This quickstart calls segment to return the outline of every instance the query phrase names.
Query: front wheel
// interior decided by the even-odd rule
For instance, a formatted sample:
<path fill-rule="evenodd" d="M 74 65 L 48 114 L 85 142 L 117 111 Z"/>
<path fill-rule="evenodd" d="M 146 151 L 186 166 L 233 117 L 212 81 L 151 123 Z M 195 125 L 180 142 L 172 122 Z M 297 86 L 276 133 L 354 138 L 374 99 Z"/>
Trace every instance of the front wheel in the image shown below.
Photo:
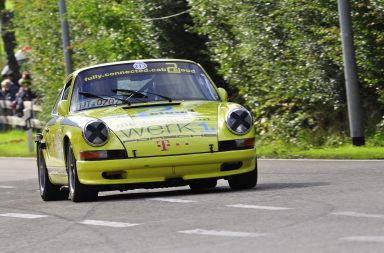
<path fill-rule="evenodd" d="M 249 172 L 237 175 L 231 176 L 228 180 L 229 186 L 230 186 L 232 190 L 241 190 L 253 188 L 257 185 L 258 174 L 257 165 L 256 165 L 254 170 L 253 170 Z"/>
<path fill-rule="evenodd" d="M 67 166 L 68 174 L 69 190 L 69 194 L 70 198 L 73 202 L 77 202 L 92 201 L 97 199 L 98 194 L 97 190 L 92 188 L 92 186 L 89 186 L 81 184 L 78 178 L 76 162 L 72 147 L 70 146 L 67 151 Z"/>
<path fill-rule="evenodd" d="M 38 175 L 40 194 L 41 198 L 45 201 L 63 200 L 68 199 L 68 191 L 62 191 L 60 190 L 60 186 L 52 184 L 49 178 L 49 177 L 45 161 L 40 144 L 37 144 L 37 159 Z"/>

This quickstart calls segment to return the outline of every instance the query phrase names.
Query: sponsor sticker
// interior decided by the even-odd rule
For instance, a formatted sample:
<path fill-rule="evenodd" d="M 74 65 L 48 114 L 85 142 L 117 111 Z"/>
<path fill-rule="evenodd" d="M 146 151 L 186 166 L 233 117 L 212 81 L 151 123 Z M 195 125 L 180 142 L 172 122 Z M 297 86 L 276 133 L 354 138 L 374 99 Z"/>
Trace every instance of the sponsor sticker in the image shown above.
<path fill-rule="evenodd" d="M 138 70 L 142 70 L 147 68 L 147 64 L 143 62 L 136 62 L 135 64 L 134 62 L 133 68 Z"/>

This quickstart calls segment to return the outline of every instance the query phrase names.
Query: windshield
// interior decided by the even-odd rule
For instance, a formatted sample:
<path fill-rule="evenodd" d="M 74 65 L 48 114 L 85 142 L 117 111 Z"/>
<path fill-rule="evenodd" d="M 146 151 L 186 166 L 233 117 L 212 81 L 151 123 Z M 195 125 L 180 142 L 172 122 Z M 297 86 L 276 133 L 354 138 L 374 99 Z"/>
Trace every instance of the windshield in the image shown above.
<path fill-rule="evenodd" d="M 107 106 L 123 104 L 130 104 L 158 101 L 170 102 L 176 100 L 219 100 L 219 96 L 210 81 L 198 65 L 186 62 L 145 62 L 139 61 L 137 62 L 99 67 L 86 70 L 79 73 L 75 81 L 71 104 L 71 111 L 75 111 Z"/>

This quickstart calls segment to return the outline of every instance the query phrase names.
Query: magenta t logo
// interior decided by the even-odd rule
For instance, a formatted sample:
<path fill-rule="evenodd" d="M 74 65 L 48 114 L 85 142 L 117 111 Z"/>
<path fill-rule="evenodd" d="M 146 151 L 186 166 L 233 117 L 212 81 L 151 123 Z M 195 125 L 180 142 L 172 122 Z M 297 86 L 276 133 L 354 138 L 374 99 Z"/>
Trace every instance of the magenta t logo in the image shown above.
<path fill-rule="evenodd" d="M 157 141 L 157 147 L 163 148 L 160 150 L 162 151 L 168 151 L 167 147 L 171 146 L 170 145 L 170 142 L 167 140 L 160 140 L 162 141 Z"/>

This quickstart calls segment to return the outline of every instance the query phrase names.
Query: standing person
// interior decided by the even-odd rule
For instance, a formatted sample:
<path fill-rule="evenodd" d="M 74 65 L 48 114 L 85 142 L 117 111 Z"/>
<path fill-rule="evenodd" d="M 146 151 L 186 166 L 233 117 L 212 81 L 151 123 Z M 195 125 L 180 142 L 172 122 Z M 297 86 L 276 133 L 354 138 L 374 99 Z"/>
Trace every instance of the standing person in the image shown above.
<path fill-rule="evenodd" d="M 4 116 L 8 116 L 9 111 L 8 110 L 6 101 L 10 99 L 9 89 L 9 85 L 8 80 L 3 80 L 1 83 L 0 95 L 0 99 L 1 107 L 0 115 Z M 3 130 L 7 130 L 8 128 L 8 126 L 5 121 L 4 123 L 0 123 L 0 131 Z"/>
<path fill-rule="evenodd" d="M 22 94 L 17 93 L 17 94 L 16 98 L 14 102 L 15 102 L 15 107 L 16 111 L 15 112 L 16 116 L 21 117 L 25 116 L 24 115 L 24 111 L 25 107 L 24 106 L 24 102 L 22 96 Z"/>
<path fill-rule="evenodd" d="M 10 107 L 7 106 L 10 106 L 6 104 L 9 104 L 5 101 L 10 101 L 8 102 L 14 101 L 10 99 L 12 98 L 9 89 L 11 83 L 8 79 L 4 79 L 1 83 L 0 100 L 4 100 L 0 102 L 2 102 L 2 112 L 0 112 L 1 115 L 6 116 L 11 116 L 15 113 L 14 112 L 15 107 L 12 107 L 12 103 L 11 102 Z M 4 125 L 0 125 L 0 129 L 8 129 L 8 125 L 6 124 Z"/>
<path fill-rule="evenodd" d="M 19 85 L 22 86 L 22 83 L 27 82 L 29 86 L 31 82 L 31 78 L 30 75 L 28 71 L 23 71 L 20 79 L 19 80 Z"/>
<path fill-rule="evenodd" d="M 23 71 L 22 76 L 19 80 L 19 83 L 20 87 L 15 99 L 16 103 L 16 115 L 19 117 L 23 117 L 24 113 L 24 101 L 32 101 L 34 98 L 34 96 L 30 89 L 31 79 L 28 71 Z"/>
<path fill-rule="evenodd" d="M 21 79 L 19 80 L 20 88 L 17 94 L 16 95 L 17 97 L 21 97 L 23 101 L 32 101 L 35 97 L 31 90 L 30 89 L 30 81 L 29 81 L 25 79 Z"/>

